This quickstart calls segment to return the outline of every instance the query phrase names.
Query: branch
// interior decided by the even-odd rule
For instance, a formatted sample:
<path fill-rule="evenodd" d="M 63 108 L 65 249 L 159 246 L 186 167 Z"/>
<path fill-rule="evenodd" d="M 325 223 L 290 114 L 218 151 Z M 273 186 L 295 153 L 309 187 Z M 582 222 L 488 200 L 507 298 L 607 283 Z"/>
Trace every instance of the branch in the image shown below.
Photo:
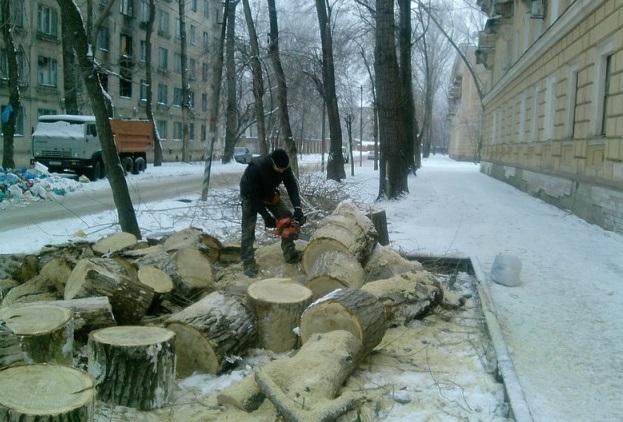
<path fill-rule="evenodd" d="M 109 1 L 102 13 L 94 24 L 93 27 L 94 32 L 93 36 L 95 39 L 95 37 L 98 33 L 98 31 L 100 27 L 109 14 L 116 1 L 117 0 L 109 0 Z"/>

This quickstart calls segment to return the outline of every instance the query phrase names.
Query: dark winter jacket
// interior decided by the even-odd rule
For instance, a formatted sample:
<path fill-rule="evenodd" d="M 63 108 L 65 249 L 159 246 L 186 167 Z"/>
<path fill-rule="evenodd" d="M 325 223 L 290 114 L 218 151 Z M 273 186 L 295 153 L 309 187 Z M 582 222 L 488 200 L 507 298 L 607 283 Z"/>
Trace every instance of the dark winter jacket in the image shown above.
<path fill-rule="evenodd" d="M 298 185 L 291 168 L 289 168 L 281 174 L 273 169 L 273 162 L 270 156 L 265 156 L 253 159 L 243 173 L 240 184 L 240 192 L 242 197 L 248 197 L 253 202 L 255 210 L 264 217 L 268 217 L 269 215 L 264 202 L 269 202 L 273 199 L 275 191 L 279 185 L 283 182 L 293 206 L 300 207 L 301 203 L 299 193 Z"/>

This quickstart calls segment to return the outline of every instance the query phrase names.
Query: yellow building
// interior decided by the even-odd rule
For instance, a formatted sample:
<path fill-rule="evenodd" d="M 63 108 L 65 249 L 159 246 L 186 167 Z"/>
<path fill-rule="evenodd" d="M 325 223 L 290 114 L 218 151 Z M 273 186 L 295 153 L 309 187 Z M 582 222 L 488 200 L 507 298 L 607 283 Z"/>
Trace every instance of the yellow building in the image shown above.
<path fill-rule="evenodd" d="M 481 152 L 483 172 L 574 213 L 609 230 L 623 232 L 623 0 L 481 0 L 477 3 L 489 18 L 481 35 L 476 54 L 479 62 L 491 70 L 491 89 L 484 98 L 483 144 Z"/>

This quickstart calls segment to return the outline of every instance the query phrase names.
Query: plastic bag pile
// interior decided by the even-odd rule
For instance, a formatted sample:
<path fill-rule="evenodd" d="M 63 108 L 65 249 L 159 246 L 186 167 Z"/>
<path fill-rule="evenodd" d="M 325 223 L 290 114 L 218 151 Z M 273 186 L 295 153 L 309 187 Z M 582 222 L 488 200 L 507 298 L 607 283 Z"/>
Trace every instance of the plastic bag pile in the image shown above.
<path fill-rule="evenodd" d="M 41 200 L 53 200 L 59 196 L 63 196 L 68 193 L 80 189 L 81 183 L 71 179 L 50 173 L 42 166 L 35 166 L 35 168 L 21 169 L 4 169 L 0 166 L 0 203 L 14 203 L 29 202 Z"/>

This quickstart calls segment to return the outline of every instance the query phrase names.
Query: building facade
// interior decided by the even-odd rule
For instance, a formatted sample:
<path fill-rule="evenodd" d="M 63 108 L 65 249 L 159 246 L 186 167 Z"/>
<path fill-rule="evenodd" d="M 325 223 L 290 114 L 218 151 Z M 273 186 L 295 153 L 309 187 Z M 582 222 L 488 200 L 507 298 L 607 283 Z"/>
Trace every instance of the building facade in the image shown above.
<path fill-rule="evenodd" d="M 623 232 L 623 1 L 616 0 L 479 0 L 479 5 L 489 18 L 480 36 L 477 58 L 491 73 L 491 89 L 484 98 L 483 140 L 481 168 L 483 172 L 578 215 L 609 230 Z"/>
<path fill-rule="evenodd" d="M 16 166 L 25 166 L 31 157 L 31 136 L 40 115 L 66 113 L 65 103 L 64 68 L 62 49 L 62 12 L 55 0 L 11 0 L 15 42 L 18 52 L 22 108 L 19 113 L 14 144 Z M 109 8 L 109 0 L 77 0 L 84 19 L 92 9 L 92 22 L 101 24 L 93 32 L 93 52 L 101 66 L 100 81 L 112 99 L 115 118 L 132 119 L 144 119 L 147 87 L 145 81 L 145 38 L 149 7 L 149 0 L 118 0 Z M 152 86 L 154 115 L 162 141 L 164 160 L 171 161 L 181 159 L 182 132 L 181 35 L 178 2 L 173 0 L 158 0 L 152 39 Z M 221 4 L 218 0 L 185 0 L 185 22 L 187 46 L 187 73 L 190 85 L 191 112 L 188 123 L 190 138 L 190 160 L 203 159 L 206 151 L 209 59 L 219 32 L 219 8 Z M 0 63 L 0 104 L 4 107 L 8 102 L 8 69 L 4 44 L 0 39 L 1 50 Z M 90 105 L 81 81 L 77 85 L 78 103 L 81 114 L 91 114 Z M 219 156 L 222 146 L 219 142 L 214 155 Z"/>
<path fill-rule="evenodd" d="M 482 113 L 481 93 L 486 92 L 487 72 L 482 65 L 476 64 L 475 47 L 471 46 L 462 46 L 463 52 L 480 83 L 480 92 L 472 75 L 463 59 L 457 54 L 453 67 L 450 80 L 451 84 L 448 97 L 449 105 L 448 113 L 449 127 L 449 140 L 448 153 L 451 158 L 460 161 L 477 161 L 479 145 L 481 139 Z"/>

